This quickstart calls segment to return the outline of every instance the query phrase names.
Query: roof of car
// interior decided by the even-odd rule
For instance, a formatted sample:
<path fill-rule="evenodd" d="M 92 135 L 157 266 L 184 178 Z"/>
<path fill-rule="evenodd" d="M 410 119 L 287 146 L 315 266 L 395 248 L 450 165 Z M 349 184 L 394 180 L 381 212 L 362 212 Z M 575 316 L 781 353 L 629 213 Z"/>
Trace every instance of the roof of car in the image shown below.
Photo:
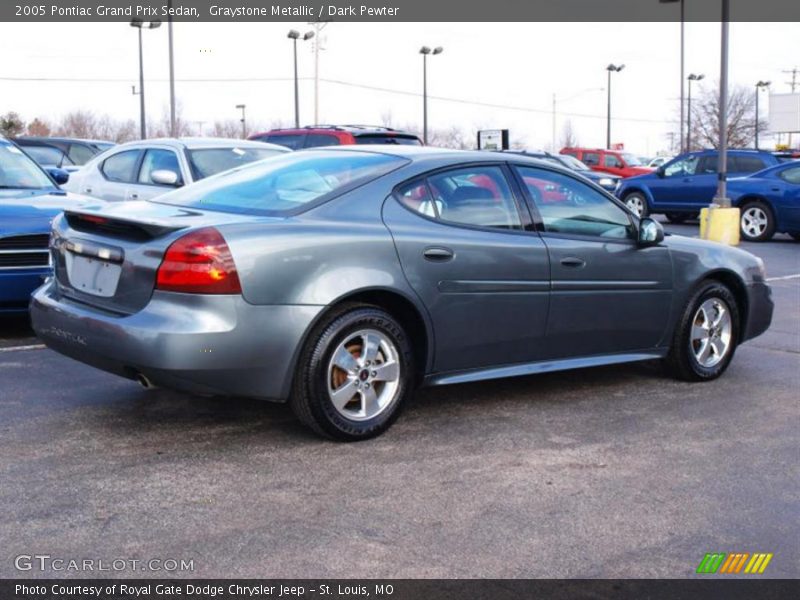
<path fill-rule="evenodd" d="M 69 143 L 80 142 L 92 144 L 116 144 L 115 142 L 108 140 L 77 138 L 49 136 L 21 136 L 15 139 L 22 142 L 29 141 L 46 143 L 49 142 L 62 142 Z"/>
<path fill-rule="evenodd" d="M 278 128 L 254 134 L 252 135 L 287 134 L 303 134 L 318 131 L 338 131 L 351 133 L 355 137 L 362 135 L 371 135 L 384 133 L 388 135 L 399 136 L 419 137 L 415 134 L 407 131 L 398 130 L 390 127 L 373 125 L 347 124 L 340 125 L 326 124 L 319 124 L 300 127 Z"/>
<path fill-rule="evenodd" d="M 153 145 L 167 146 L 177 150 L 188 149 L 217 148 L 229 148 L 233 147 L 244 148 L 254 148 L 263 149 L 268 148 L 286 152 L 290 150 L 283 146 L 257 141 L 244 140 L 236 138 L 185 137 L 180 138 L 155 138 L 128 142 L 118 147 L 133 148 L 145 147 Z"/>

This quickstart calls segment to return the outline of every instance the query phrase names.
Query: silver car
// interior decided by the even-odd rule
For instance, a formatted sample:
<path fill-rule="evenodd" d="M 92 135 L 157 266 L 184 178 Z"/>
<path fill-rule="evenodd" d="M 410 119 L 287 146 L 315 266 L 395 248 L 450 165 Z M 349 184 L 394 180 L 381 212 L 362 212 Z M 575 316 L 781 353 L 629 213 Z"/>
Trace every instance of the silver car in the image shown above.
<path fill-rule="evenodd" d="M 54 221 L 51 245 L 56 275 L 33 294 L 31 316 L 35 331 L 48 346 L 75 359 L 140 382 L 207 394 L 238 395 L 289 402 L 300 419 L 319 433 L 341 440 L 361 440 L 387 430 L 418 385 L 440 385 L 642 360 L 662 360 L 677 377 L 693 381 L 713 380 L 726 370 L 738 344 L 762 333 L 770 324 L 773 307 L 762 261 L 747 252 L 713 243 L 665 234 L 656 220 L 636 217 L 617 199 L 580 175 L 550 163 L 518 155 L 405 146 L 345 146 L 292 153 L 229 171 L 148 202 L 134 202 L 68 210 Z"/>
<path fill-rule="evenodd" d="M 286 148 L 274 144 L 221 138 L 164 138 L 132 142 L 116 146 L 94 158 L 76 173 L 71 173 L 69 181 L 61 188 L 108 201 L 149 200 L 180 187 L 232 168 L 287 152 Z"/>

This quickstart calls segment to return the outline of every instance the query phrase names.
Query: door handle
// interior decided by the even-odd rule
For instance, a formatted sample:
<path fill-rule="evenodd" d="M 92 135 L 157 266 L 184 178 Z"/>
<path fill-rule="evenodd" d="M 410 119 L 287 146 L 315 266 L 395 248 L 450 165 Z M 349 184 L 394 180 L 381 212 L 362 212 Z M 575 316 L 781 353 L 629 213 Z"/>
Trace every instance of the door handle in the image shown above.
<path fill-rule="evenodd" d="M 778 187 L 774 187 L 770 189 L 772 190 L 770 191 L 775 192 L 780 192 L 781 190 L 782 189 Z"/>
<path fill-rule="evenodd" d="M 130 199 L 134 200 L 138 199 L 138 194 L 136 193 L 131 193 L 129 196 Z"/>
<path fill-rule="evenodd" d="M 92 192 L 92 188 L 91 187 L 87 187 L 84 189 L 84 193 L 90 194 Z"/>
<path fill-rule="evenodd" d="M 430 247 L 423 250 L 423 255 L 426 260 L 437 262 L 443 262 L 448 261 L 454 258 L 454 253 L 451 249 L 444 247 Z"/>
<path fill-rule="evenodd" d="M 566 267 L 580 268 L 585 266 L 586 262 L 580 258 L 574 257 L 568 257 L 561 259 L 560 264 Z"/>

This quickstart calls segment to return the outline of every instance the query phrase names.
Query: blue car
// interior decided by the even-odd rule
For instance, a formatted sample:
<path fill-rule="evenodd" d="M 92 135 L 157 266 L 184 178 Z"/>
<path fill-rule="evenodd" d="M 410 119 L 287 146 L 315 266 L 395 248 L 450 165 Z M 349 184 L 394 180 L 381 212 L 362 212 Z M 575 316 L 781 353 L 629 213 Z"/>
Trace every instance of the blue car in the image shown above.
<path fill-rule="evenodd" d="M 0 313 L 26 313 L 31 292 L 51 273 L 48 244 L 52 219 L 67 207 L 74 207 L 87 198 L 70 194 L 59 189 L 54 179 L 15 145 L 0 136 Z M 60 180 L 66 178 L 66 173 L 55 171 Z"/>
<path fill-rule="evenodd" d="M 642 217 L 652 213 L 664 213 L 671 222 L 678 223 L 697 216 L 701 208 L 709 205 L 716 191 L 718 179 L 717 170 L 718 150 L 703 150 L 683 154 L 658 168 L 654 172 L 624 179 L 616 191 L 617 196 L 637 215 Z M 781 163 L 780 159 L 769 152 L 750 150 L 728 150 L 727 169 L 728 175 L 733 177 L 747 175 Z"/>
<path fill-rule="evenodd" d="M 728 184 L 728 194 L 734 206 L 738 206 L 741 211 L 741 235 L 744 240 L 757 242 L 770 240 L 775 233 L 786 233 L 800 242 L 800 160 L 765 169 L 742 178 L 731 179 Z"/>

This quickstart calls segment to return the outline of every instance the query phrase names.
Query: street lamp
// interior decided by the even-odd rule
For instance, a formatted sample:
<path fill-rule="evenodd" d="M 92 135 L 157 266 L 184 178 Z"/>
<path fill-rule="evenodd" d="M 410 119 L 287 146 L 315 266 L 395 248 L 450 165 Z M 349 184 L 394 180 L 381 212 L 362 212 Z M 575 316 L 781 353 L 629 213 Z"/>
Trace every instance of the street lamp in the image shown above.
<path fill-rule="evenodd" d="M 295 127 L 300 128 L 299 113 L 299 95 L 298 72 L 297 45 L 297 40 L 301 38 L 301 34 L 295 30 L 290 30 L 286 36 L 293 41 L 294 59 L 294 92 L 295 114 Z M 302 36 L 302 40 L 306 41 L 314 37 L 314 31 L 308 31 Z"/>
<path fill-rule="evenodd" d="M 240 120 L 242 124 L 242 138 L 246 140 L 246 116 L 245 112 L 246 106 L 245 104 L 237 104 L 236 107 L 237 109 L 241 110 L 241 118 Z"/>
<path fill-rule="evenodd" d="M 663 4 L 680 3 L 680 76 L 680 122 L 679 127 L 681 144 L 683 139 L 682 130 L 684 122 L 684 74 L 685 38 L 684 34 L 685 30 L 685 23 L 684 0 L 658 0 Z"/>
<path fill-rule="evenodd" d="M 161 26 L 160 20 L 150 21 L 147 25 L 140 19 L 133 19 L 129 25 L 138 29 L 139 55 L 139 79 L 140 111 L 140 135 L 141 139 L 146 139 L 146 133 L 145 100 L 144 89 L 143 58 L 142 28 L 155 29 Z"/>
<path fill-rule="evenodd" d="M 755 102 L 755 149 L 758 150 L 759 148 L 759 92 L 761 88 L 767 88 L 772 83 L 769 81 L 763 81 L 759 80 L 755 85 L 756 89 Z"/>
<path fill-rule="evenodd" d="M 624 64 L 617 65 L 609 64 L 606 68 L 608 73 L 607 96 L 607 143 L 606 145 L 607 149 L 611 149 L 611 76 L 612 72 L 619 72 L 625 68 Z"/>
<path fill-rule="evenodd" d="M 427 58 L 429 54 L 436 55 L 443 52 L 443 47 L 437 47 L 432 50 L 428 46 L 423 46 L 418 52 L 423 55 L 423 141 L 427 146 L 428 142 L 428 127 L 427 104 Z"/>
<path fill-rule="evenodd" d="M 700 81 L 706 77 L 702 74 L 690 74 L 687 79 L 689 83 L 688 86 L 688 94 L 687 117 L 687 125 L 686 144 L 685 151 L 691 151 L 691 100 L 692 81 Z"/>

